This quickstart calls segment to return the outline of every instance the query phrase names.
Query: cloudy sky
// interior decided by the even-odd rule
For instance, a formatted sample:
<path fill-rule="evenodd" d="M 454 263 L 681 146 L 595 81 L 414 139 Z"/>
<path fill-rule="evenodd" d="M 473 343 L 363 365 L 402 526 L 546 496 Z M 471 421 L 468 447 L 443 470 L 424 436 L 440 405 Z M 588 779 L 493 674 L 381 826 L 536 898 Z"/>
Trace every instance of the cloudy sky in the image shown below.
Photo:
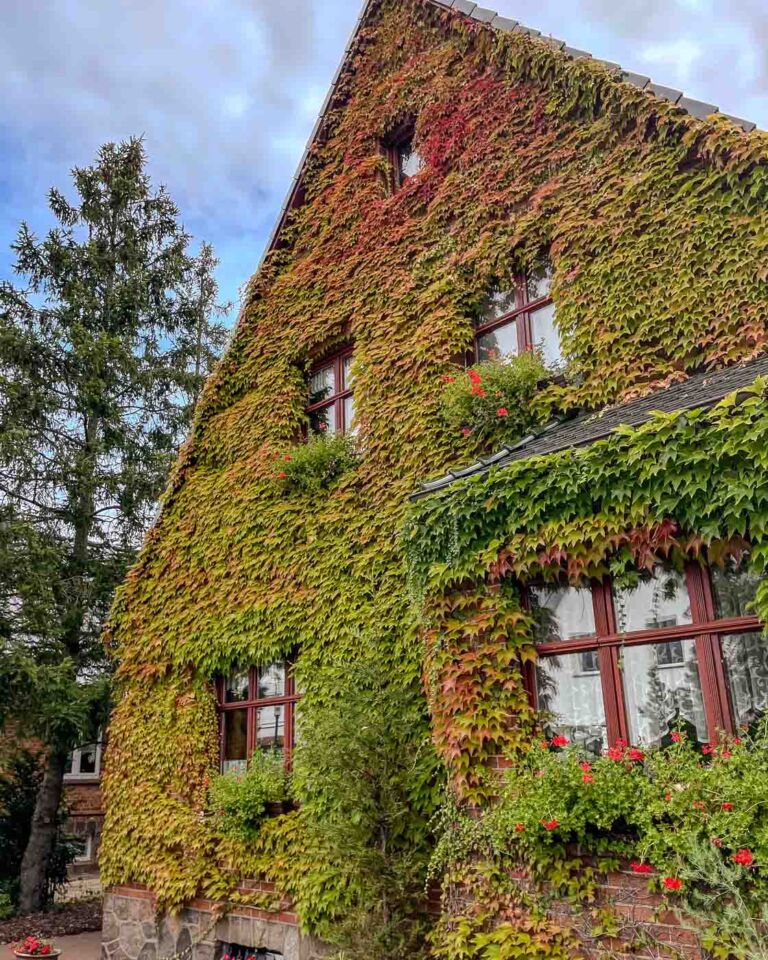
<path fill-rule="evenodd" d="M 12 255 L 8 247 L 22 218 L 40 232 L 50 225 L 44 194 L 52 184 L 68 190 L 68 169 L 89 163 L 101 143 L 140 134 L 145 137 L 153 179 L 166 184 L 180 208 L 186 228 L 198 239 L 211 240 L 221 260 L 219 278 L 224 296 L 232 300 L 257 263 L 363 0 L 0 0 L 0 277 L 11 276 Z M 768 4 L 762 0 L 487 0 L 480 4 L 626 67 L 768 128 Z"/>

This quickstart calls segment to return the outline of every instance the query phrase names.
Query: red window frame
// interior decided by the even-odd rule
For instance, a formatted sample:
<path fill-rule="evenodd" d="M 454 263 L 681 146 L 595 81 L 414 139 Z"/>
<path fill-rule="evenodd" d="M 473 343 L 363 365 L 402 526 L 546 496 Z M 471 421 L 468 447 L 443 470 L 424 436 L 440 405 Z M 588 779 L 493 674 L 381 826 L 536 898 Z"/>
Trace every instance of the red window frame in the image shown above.
<path fill-rule="evenodd" d="M 229 702 L 225 701 L 225 691 L 228 675 L 216 678 L 216 691 L 219 720 L 219 747 L 220 761 L 223 767 L 225 747 L 225 714 L 240 710 L 247 711 L 247 734 L 246 761 L 250 760 L 258 747 L 257 734 L 257 712 L 260 708 L 279 705 L 284 707 L 283 731 L 283 745 L 282 750 L 286 769 L 291 769 L 295 735 L 295 705 L 301 697 L 296 689 L 294 673 L 291 659 L 285 659 L 285 681 L 284 694 L 272 697 L 258 697 L 259 670 L 268 668 L 271 664 L 266 664 L 261 667 L 248 668 L 249 695 L 247 700 Z"/>
<path fill-rule="evenodd" d="M 352 358 L 353 352 L 353 347 L 347 346 L 335 353 L 325 357 L 313 365 L 310 370 L 310 383 L 313 376 L 320 371 L 329 367 L 334 367 L 335 392 L 317 402 L 308 404 L 306 408 L 307 416 L 311 418 L 311 414 L 327 409 L 331 411 L 334 421 L 334 433 L 341 434 L 350 433 L 351 423 L 346 423 L 345 401 L 353 396 L 353 388 L 347 384 L 344 372 L 345 361 Z"/>
<path fill-rule="evenodd" d="M 391 174 L 391 185 L 394 192 L 402 188 L 411 177 L 404 173 L 402 168 L 401 151 L 404 146 L 409 146 L 413 153 L 413 144 L 415 132 L 415 123 L 413 119 L 409 119 L 402 124 L 381 143 L 381 149 L 388 161 Z"/>
<path fill-rule="evenodd" d="M 608 742 L 613 743 L 620 739 L 631 740 L 620 665 L 622 648 L 680 640 L 695 641 L 703 703 L 710 740 L 715 740 L 718 730 L 732 734 L 736 732 L 729 688 L 721 647 L 721 638 L 727 634 L 740 634 L 764 629 L 762 621 L 756 616 L 721 618 L 717 616 L 714 592 L 708 568 L 691 563 L 685 565 L 685 577 L 691 608 L 691 623 L 619 633 L 617 625 L 610 578 L 590 581 L 595 625 L 595 633 L 590 636 L 535 644 L 540 658 L 597 650 Z M 526 666 L 525 679 L 531 704 L 537 709 L 535 664 Z"/>
<path fill-rule="evenodd" d="M 495 331 L 514 322 L 516 327 L 518 354 L 533 351 L 535 344 L 533 337 L 531 314 L 537 310 L 553 303 L 553 299 L 548 291 L 546 295 L 528 299 L 528 277 L 525 273 L 515 275 L 513 282 L 507 290 L 514 290 L 515 296 L 515 305 L 513 309 L 487 322 L 477 324 L 475 330 L 474 358 L 475 362 L 480 362 L 479 345 L 479 340 L 481 336 Z"/>

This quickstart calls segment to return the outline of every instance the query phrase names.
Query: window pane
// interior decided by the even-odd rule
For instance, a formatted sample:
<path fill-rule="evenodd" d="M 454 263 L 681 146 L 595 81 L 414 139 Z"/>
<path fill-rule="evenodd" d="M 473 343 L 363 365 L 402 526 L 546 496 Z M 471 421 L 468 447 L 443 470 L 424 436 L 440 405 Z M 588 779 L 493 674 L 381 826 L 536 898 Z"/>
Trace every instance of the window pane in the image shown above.
<path fill-rule="evenodd" d="M 354 379 L 351 372 L 351 369 L 353 358 L 351 354 L 343 359 L 343 389 L 352 389 Z"/>
<path fill-rule="evenodd" d="M 751 727 L 760 719 L 768 705 L 768 644 L 762 633 L 755 632 L 739 635 L 727 635 L 722 638 L 722 651 L 730 688 L 732 706 L 736 723 Z"/>
<path fill-rule="evenodd" d="M 225 679 L 225 702 L 236 702 L 247 701 L 249 698 L 249 671 L 242 671 Z"/>
<path fill-rule="evenodd" d="M 401 180 L 416 175 L 424 166 L 423 159 L 413 145 L 411 140 L 401 143 L 397 148 L 397 153 Z"/>
<path fill-rule="evenodd" d="M 477 340 L 477 353 L 479 362 L 499 359 L 505 356 L 512 356 L 518 354 L 517 321 L 511 321 L 490 332 L 478 335 Z"/>
<path fill-rule="evenodd" d="M 72 751 L 67 757 L 65 761 L 64 771 L 65 775 L 73 774 L 73 772 L 77 772 L 73 765 L 77 752 L 78 751 Z"/>
<path fill-rule="evenodd" d="M 224 731 L 224 744 L 222 768 L 224 772 L 245 770 L 247 758 L 247 710 L 236 710 L 223 713 Z"/>
<path fill-rule="evenodd" d="M 258 683 L 258 697 L 261 699 L 271 697 L 285 696 L 285 680 L 286 672 L 284 660 L 269 665 L 259 670 Z"/>
<path fill-rule="evenodd" d="M 552 587 L 530 587 L 529 594 L 532 614 L 535 622 L 534 633 L 534 641 L 540 643 L 594 635 L 595 627 L 591 588 L 587 587 L 554 586 Z"/>
<path fill-rule="evenodd" d="M 97 771 L 97 745 L 93 743 L 84 746 L 80 748 L 80 774 L 95 774 Z"/>
<path fill-rule="evenodd" d="M 614 588 L 615 609 L 618 629 L 621 633 L 654 628 L 659 628 L 692 623 L 690 603 L 684 575 L 676 570 L 664 570 L 658 567 L 653 577 L 639 582 L 634 588 Z"/>
<path fill-rule="evenodd" d="M 354 398 L 350 396 L 344 399 L 344 416 L 345 432 L 349 434 L 353 434 L 357 432 L 357 426 L 354 422 Z"/>
<path fill-rule="evenodd" d="M 313 433 L 320 433 L 332 435 L 336 433 L 336 404 L 334 403 L 309 413 L 310 431 Z"/>
<path fill-rule="evenodd" d="M 546 657 L 539 660 L 536 673 L 537 697 L 539 709 L 551 717 L 549 727 L 563 733 L 572 741 L 580 743 L 593 752 L 598 753 L 607 745 L 607 737 L 600 674 L 583 672 L 581 654 L 571 654 L 555 657 Z"/>
<path fill-rule="evenodd" d="M 558 332 L 554 323 L 555 311 L 554 304 L 549 304 L 530 313 L 533 345 L 540 350 L 543 359 L 546 366 L 556 366 L 562 361 Z"/>
<path fill-rule="evenodd" d="M 530 272 L 526 277 L 526 294 L 527 302 L 531 302 L 549 296 L 551 284 L 551 265 L 545 264 L 535 270 Z"/>
<path fill-rule="evenodd" d="M 666 644 L 626 647 L 623 652 L 622 663 L 625 696 L 632 743 L 652 745 L 670 742 L 670 733 L 676 729 L 684 729 L 692 740 L 707 741 L 708 737 L 695 644 L 691 639 Z"/>
<path fill-rule="evenodd" d="M 762 577 L 749 571 L 749 555 L 744 555 L 739 563 L 732 557 L 728 557 L 724 567 L 712 566 L 711 575 L 717 617 L 723 618 L 755 615 L 751 605 Z"/>
<path fill-rule="evenodd" d="M 309 394 L 309 404 L 311 405 L 322 401 L 331 397 L 337 392 L 336 387 L 335 365 L 331 364 L 315 371 L 310 377 Z"/>
<path fill-rule="evenodd" d="M 493 291 L 486 299 L 481 306 L 479 317 L 479 323 L 481 326 L 501 317 L 515 310 L 517 306 L 517 291 L 514 288 L 501 291 L 499 290 Z"/>
<path fill-rule="evenodd" d="M 284 744 L 284 718 L 287 707 L 284 703 L 271 706 L 262 707 L 257 710 L 256 731 L 257 748 L 264 750 L 282 748 Z"/>

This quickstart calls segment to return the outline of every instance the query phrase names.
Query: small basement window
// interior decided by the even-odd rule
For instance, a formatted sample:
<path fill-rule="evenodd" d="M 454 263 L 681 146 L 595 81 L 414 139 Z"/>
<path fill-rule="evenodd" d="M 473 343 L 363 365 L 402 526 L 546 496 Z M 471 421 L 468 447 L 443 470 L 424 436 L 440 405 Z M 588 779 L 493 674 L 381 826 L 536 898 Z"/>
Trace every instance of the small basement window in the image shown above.
<path fill-rule="evenodd" d="M 263 948 L 257 948 L 236 944 L 225 944 L 221 945 L 221 949 L 217 954 L 218 960 L 283 960 L 283 954 Z"/>

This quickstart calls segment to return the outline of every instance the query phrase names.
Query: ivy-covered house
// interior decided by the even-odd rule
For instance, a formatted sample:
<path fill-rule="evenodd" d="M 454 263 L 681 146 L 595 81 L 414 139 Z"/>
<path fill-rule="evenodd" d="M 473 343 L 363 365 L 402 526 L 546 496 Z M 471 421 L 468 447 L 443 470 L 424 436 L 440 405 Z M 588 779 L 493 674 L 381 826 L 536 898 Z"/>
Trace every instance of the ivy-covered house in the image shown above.
<path fill-rule="evenodd" d="M 251 282 L 229 350 L 208 384 L 139 562 L 118 595 L 106 638 L 118 661 L 119 694 L 104 777 L 105 958 L 283 958 L 558 958 L 588 956 L 768 957 L 759 922 L 768 883 L 768 755 L 762 719 L 768 704 L 767 587 L 761 576 L 768 552 L 768 137 L 747 123 L 463 0 L 370 0 L 361 15 L 262 264 Z"/>

